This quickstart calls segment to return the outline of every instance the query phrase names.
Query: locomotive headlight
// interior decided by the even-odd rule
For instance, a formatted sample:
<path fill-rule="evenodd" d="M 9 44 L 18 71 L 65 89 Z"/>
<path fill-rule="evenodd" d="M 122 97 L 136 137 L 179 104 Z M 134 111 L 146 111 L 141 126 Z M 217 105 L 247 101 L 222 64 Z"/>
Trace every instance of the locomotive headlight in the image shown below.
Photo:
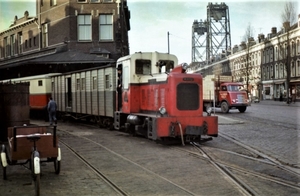
<path fill-rule="evenodd" d="M 211 116 L 212 111 L 212 107 L 206 106 L 206 112 L 208 116 Z"/>
<path fill-rule="evenodd" d="M 183 70 L 187 70 L 189 65 L 186 63 L 182 63 L 182 68 Z"/>
<path fill-rule="evenodd" d="M 159 108 L 159 113 L 162 115 L 166 114 L 167 112 L 166 108 L 162 106 L 162 107 Z"/>

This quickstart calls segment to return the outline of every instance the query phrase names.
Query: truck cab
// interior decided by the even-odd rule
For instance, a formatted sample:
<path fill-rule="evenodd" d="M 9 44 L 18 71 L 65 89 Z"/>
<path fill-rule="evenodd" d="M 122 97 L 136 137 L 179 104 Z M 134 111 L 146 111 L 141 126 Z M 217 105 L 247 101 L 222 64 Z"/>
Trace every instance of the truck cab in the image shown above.
<path fill-rule="evenodd" d="M 242 85 L 238 83 L 232 82 L 225 82 L 220 84 L 219 92 L 217 93 L 218 97 L 217 105 L 220 105 L 221 109 L 223 113 L 228 113 L 230 109 L 238 109 L 241 113 L 245 112 L 248 105 L 248 100 L 246 91 L 244 90 Z"/>

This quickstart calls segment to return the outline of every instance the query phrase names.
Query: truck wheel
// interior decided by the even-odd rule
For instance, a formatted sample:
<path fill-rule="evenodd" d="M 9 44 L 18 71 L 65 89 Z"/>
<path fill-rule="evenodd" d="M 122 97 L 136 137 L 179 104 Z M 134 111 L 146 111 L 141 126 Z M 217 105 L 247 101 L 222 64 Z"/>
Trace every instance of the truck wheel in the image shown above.
<path fill-rule="evenodd" d="M 244 113 L 245 112 L 247 107 L 246 106 L 242 106 L 238 108 L 238 109 L 240 113 Z"/>
<path fill-rule="evenodd" d="M 228 113 L 229 112 L 229 108 L 228 103 L 224 101 L 224 102 L 221 103 L 221 111 L 224 113 Z"/>

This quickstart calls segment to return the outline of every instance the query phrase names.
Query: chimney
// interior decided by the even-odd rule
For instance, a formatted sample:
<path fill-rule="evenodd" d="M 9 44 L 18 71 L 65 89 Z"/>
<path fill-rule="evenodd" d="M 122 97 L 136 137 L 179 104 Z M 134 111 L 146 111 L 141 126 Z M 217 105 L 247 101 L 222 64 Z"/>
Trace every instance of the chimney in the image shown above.
<path fill-rule="evenodd" d="M 276 27 L 272 27 L 271 32 L 273 34 L 277 34 L 277 28 Z"/>
<path fill-rule="evenodd" d="M 232 52 L 233 54 L 237 52 L 238 50 L 238 45 L 234 45 L 233 50 L 232 48 Z"/>
<path fill-rule="evenodd" d="M 283 23 L 283 26 L 286 33 L 290 27 L 290 23 L 291 22 L 287 21 Z"/>
<path fill-rule="evenodd" d="M 246 44 L 243 40 L 243 43 L 242 41 L 240 45 L 241 49 L 242 50 L 246 49 Z"/>
<path fill-rule="evenodd" d="M 259 34 L 258 37 L 259 43 L 263 42 L 265 38 L 264 34 Z"/>

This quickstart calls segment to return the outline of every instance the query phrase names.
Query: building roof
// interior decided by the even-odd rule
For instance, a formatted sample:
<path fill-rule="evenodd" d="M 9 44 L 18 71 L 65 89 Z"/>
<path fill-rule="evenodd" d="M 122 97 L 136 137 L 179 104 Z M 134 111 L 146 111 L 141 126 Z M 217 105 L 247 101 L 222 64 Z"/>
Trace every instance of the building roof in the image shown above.
<path fill-rule="evenodd" d="M 46 51 L 39 53 L 41 54 L 35 54 L 27 58 L 22 57 L 13 59 L 9 62 L 1 64 L 0 62 L 0 69 L 1 69 L 20 66 L 24 64 L 81 64 L 85 63 L 94 64 L 113 63 L 117 62 L 113 59 L 107 58 L 104 56 L 100 54 L 95 54 L 85 53 L 81 51 L 76 50 L 59 52 L 58 49 L 52 49 L 45 52 Z"/>
<path fill-rule="evenodd" d="M 74 50 L 75 51 L 69 51 L 58 53 L 57 53 L 43 57 L 37 58 L 34 59 L 29 61 L 29 63 L 42 64 L 60 64 L 64 63 L 68 64 L 79 63 L 110 63 L 115 62 L 115 60 L 104 57 L 106 56 L 94 54 L 84 53 L 83 52 Z"/>

